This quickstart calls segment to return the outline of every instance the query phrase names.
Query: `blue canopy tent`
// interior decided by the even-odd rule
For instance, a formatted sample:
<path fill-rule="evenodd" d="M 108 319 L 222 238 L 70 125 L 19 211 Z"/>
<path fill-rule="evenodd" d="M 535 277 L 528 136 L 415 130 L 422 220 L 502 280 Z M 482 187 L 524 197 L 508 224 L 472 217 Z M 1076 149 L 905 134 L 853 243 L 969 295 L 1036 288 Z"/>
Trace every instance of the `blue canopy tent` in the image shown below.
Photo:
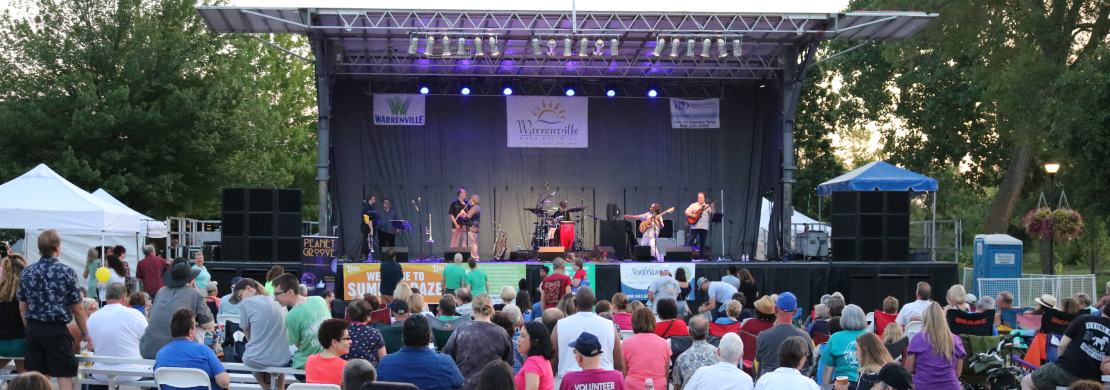
<path fill-rule="evenodd" d="M 938 180 L 907 170 L 903 169 L 882 161 L 876 161 L 867 164 L 850 172 L 820 184 L 818 188 L 818 196 L 830 196 L 835 191 L 909 191 L 916 195 L 933 193 L 933 206 L 931 230 L 933 236 L 930 242 L 931 256 L 935 261 L 936 236 L 936 193 L 938 189 Z M 819 221 L 821 217 L 820 202 L 818 202 L 819 208 Z"/>

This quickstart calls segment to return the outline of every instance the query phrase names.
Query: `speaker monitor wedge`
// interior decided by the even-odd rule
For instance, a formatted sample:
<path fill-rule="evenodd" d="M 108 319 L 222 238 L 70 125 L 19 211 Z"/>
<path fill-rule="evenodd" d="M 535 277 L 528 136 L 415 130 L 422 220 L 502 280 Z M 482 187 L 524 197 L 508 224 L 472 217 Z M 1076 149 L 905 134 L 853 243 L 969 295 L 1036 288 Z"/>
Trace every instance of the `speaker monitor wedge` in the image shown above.
<path fill-rule="evenodd" d="M 682 246 L 670 246 L 666 248 L 666 252 L 664 260 L 667 262 L 688 262 L 692 261 L 692 250 L 690 247 Z"/>
<path fill-rule="evenodd" d="M 468 261 L 471 256 L 470 252 L 470 248 L 466 247 L 448 247 L 445 251 L 444 260 L 447 262 L 453 262 L 455 254 L 462 254 L 464 262 Z"/>
<path fill-rule="evenodd" d="M 380 251 L 376 253 L 376 257 L 380 260 L 384 260 L 387 250 L 392 250 L 394 255 L 394 259 L 399 262 L 408 262 L 408 247 L 382 247 Z M 446 259 L 449 261 L 453 261 L 453 254 L 452 257 Z M 470 257 L 465 255 L 464 261 Z M 467 250 L 467 254 L 469 254 L 468 248 L 463 248 Z"/>
<path fill-rule="evenodd" d="M 552 262 L 556 258 L 563 257 L 565 252 L 565 248 L 561 246 L 552 246 L 550 247 L 539 247 L 538 253 L 538 257 L 541 262 Z"/>

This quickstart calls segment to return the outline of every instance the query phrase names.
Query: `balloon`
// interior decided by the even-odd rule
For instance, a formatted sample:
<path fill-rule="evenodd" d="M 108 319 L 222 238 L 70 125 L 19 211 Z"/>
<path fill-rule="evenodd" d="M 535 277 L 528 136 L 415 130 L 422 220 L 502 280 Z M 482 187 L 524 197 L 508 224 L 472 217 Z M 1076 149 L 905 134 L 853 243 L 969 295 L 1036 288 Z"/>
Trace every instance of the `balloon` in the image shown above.
<path fill-rule="evenodd" d="M 95 274 L 97 280 L 101 283 L 107 283 L 109 279 L 110 274 L 108 268 L 104 267 L 100 267 Z"/>

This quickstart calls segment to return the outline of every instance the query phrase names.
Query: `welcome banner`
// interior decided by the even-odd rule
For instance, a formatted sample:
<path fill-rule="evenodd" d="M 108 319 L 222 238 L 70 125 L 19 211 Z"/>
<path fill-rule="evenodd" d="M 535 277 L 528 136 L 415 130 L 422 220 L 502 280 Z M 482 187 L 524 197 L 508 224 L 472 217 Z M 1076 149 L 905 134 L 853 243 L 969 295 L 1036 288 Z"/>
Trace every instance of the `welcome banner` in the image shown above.
<path fill-rule="evenodd" d="M 678 269 L 684 269 L 687 280 L 691 283 L 692 287 L 697 288 L 698 287 L 693 285 L 696 280 L 694 263 L 649 263 L 645 264 L 631 263 L 621 263 L 620 268 L 621 292 L 625 293 L 630 300 L 646 300 L 648 288 L 653 280 L 659 277 L 660 270 L 665 268 L 670 270 L 672 276 L 677 275 Z M 694 294 L 692 292 L 686 299 L 691 301 L 694 300 Z"/>
<path fill-rule="evenodd" d="M 558 148 L 588 148 L 588 99 L 583 97 L 514 96 L 506 96 L 507 116 L 507 147 Z"/>
<path fill-rule="evenodd" d="M 433 304 L 437 303 L 442 296 L 443 284 L 443 274 L 446 264 L 401 263 L 404 275 L 402 280 L 411 286 L 419 289 L 426 303 Z M 344 300 L 352 300 L 361 297 L 367 293 L 380 296 L 381 263 L 343 264 L 344 285 L 343 292 Z M 511 286 L 515 289 L 519 280 L 525 277 L 525 264 L 508 264 L 480 263 L 479 268 L 487 273 L 489 280 L 490 296 L 495 304 L 502 302 L 499 296 L 500 289 L 504 286 Z"/>
<path fill-rule="evenodd" d="M 714 98 L 710 99 L 696 100 L 679 99 L 671 98 L 670 105 L 672 128 L 720 128 L 719 111 L 719 99 Z"/>
<path fill-rule="evenodd" d="M 425 125 L 425 96 L 422 94 L 374 94 L 374 100 L 373 109 L 374 125 L 380 125 L 421 126 Z"/>

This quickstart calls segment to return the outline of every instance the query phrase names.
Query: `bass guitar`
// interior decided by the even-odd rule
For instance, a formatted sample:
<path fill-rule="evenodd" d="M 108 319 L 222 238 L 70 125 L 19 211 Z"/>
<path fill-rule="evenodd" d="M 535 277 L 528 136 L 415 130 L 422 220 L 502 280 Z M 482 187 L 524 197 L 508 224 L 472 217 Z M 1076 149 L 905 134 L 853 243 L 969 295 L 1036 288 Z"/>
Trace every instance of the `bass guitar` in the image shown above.
<path fill-rule="evenodd" d="M 674 207 L 672 207 L 659 214 L 652 216 L 650 220 L 642 221 L 639 225 L 639 231 L 642 233 L 648 229 L 652 227 L 653 223 L 661 216 L 674 211 Z"/>
<path fill-rule="evenodd" d="M 698 222 L 702 218 L 704 211 L 713 206 L 716 201 L 705 204 L 699 210 L 694 213 L 696 215 L 693 217 L 687 217 L 687 221 L 690 226 Z"/>

